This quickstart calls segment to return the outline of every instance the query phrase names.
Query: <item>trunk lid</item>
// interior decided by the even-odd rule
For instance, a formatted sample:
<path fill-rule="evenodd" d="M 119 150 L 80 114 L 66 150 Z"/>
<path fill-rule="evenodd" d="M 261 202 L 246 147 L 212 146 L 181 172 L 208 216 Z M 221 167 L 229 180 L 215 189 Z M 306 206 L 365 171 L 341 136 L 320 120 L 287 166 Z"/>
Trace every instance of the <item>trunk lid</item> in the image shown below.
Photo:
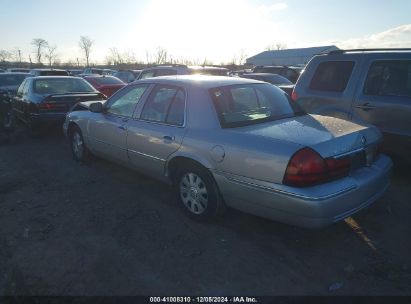
<path fill-rule="evenodd" d="M 377 128 L 370 126 L 361 125 L 336 118 L 326 116 L 314 115 L 303 115 L 267 123 L 238 128 L 232 129 L 233 132 L 242 132 L 249 134 L 291 142 L 298 144 L 302 147 L 310 147 L 317 151 L 323 158 L 327 157 L 339 155 L 364 148 L 369 145 L 373 145 L 380 141 L 381 135 Z"/>
<path fill-rule="evenodd" d="M 74 93 L 54 94 L 46 96 L 41 104 L 39 104 L 39 108 L 44 111 L 61 112 L 68 112 L 71 107 L 77 103 L 81 102 L 90 101 L 99 101 L 107 99 L 102 93 L 98 92 L 91 93 Z"/>

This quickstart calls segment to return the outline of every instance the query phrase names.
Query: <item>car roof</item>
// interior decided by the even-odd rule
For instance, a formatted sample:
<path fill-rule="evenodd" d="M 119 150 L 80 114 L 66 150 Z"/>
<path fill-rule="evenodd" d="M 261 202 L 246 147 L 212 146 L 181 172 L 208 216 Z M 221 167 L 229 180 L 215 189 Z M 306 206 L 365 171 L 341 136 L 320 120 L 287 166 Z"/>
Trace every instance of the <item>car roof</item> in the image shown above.
<path fill-rule="evenodd" d="M 234 77 L 222 76 L 198 75 L 174 75 L 172 76 L 163 76 L 151 78 L 140 80 L 135 83 L 144 83 L 142 82 L 152 83 L 154 82 L 159 83 L 179 85 L 190 85 L 207 89 L 216 87 L 234 85 L 238 84 L 253 83 L 266 83 L 264 82 L 252 79 Z"/>
<path fill-rule="evenodd" d="M 68 70 L 60 69 L 51 69 L 43 68 L 40 68 L 36 69 L 31 69 L 31 71 L 66 71 Z"/>
<path fill-rule="evenodd" d="M 29 73 L 21 72 L 4 72 L 6 73 L 1 73 L 1 75 L 29 75 Z"/>
<path fill-rule="evenodd" d="M 279 76 L 283 78 L 286 78 L 278 74 L 272 73 L 245 73 L 241 75 L 249 75 L 254 76 L 252 75 L 259 76 L 273 76 L 271 75 Z"/>
<path fill-rule="evenodd" d="M 30 77 L 28 78 L 35 79 L 80 79 L 84 80 L 84 79 L 80 77 L 70 76 L 60 76 L 50 75 L 48 76 L 42 76 Z"/>

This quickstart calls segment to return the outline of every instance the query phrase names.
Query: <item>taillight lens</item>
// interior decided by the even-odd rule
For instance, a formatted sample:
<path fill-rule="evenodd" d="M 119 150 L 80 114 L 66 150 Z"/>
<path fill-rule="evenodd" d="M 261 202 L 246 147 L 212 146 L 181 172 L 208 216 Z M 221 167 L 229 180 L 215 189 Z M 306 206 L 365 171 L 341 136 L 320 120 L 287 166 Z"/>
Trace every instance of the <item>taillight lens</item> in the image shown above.
<path fill-rule="evenodd" d="M 285 173 L 283 181 L 283 184 L 298 187 L 304 187 L 322 183 L 348 175 L 351 164 L 351 158 L 347 157 L 339 159 L 330 158 L 324 159 L 316 152 L 310 148 L 303 148 L 295 153 L 290 160 Z"/>
<path fill-rule="evenodd" d="M 327 167 L 325 162 L 323 158 L 317 153 L 313 150 L 309 148 L 303 148 L 295 153 L 292 157 L 287 167 L 283 182 L 284 184 L 292 186 L 302 187 L 315 184 L 321 182 L 326 178 L 327 174 Z"/>
<path fill-rule="evenodd" d="M 298 97 L 297 92 L 296 94 L 295 90 L 293 90 L 291 95 L 291 99 L 294 101 L 297 101 Z"/>

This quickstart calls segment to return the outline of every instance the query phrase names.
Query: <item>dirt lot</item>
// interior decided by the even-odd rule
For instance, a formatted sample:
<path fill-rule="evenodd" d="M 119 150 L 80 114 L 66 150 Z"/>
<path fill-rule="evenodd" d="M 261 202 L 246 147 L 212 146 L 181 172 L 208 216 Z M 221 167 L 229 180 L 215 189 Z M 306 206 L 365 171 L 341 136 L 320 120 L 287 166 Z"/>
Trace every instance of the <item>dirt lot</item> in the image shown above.
<path fill-rule="evenodd" d="M 411 295 L 411 177 L 404 172 L 395 172 L 391 186 L 385 196 L 375 204 L 351 219 L 320 230 L 306 230 L 270 221 L 232 210 L 222 221 L 210 224 L 199 224 L 188 219 L 180 212 L 169 188 L 161 183 L 106 161 L 94 160 L 91 165 L 81 165 L 73 162 L 67 142 L 58 134 L 35 140 L 29 138 L 20 130 L 12 144 L 1 143 L 0 151 L 0 295 Z"/>

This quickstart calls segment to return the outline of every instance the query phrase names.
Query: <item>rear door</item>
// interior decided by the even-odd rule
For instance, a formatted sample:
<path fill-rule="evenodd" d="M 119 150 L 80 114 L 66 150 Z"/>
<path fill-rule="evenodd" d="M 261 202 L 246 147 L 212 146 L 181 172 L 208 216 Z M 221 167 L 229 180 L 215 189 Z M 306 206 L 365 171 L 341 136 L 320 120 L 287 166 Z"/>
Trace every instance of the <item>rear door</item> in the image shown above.
<path fill-rule="evenodd" d="M 131 161 L 134 166 L 155 177 L 162 177 L 164 174 L 164 168 L 167 158 L 180 147 L 185 133 L 186 94 L 184 89 L 180 87 L 162 84 L 157 84 L 153 89 L 143 107 L 139 116 L 128 122 L 127 129 L 128 136 L 127 141 L 129 156 Z"/>
<path fill-rule="evenodd" d="M 352 121 L 363 122 L 375 125 L 383 132 L 384 136 L 385 147 L 394 148 L 391 150 L 411 150 L 411 55 L 405 55 L 409 58 L 401 58 L 390 60 L 369 59 L 366 66 L 363 85 L 359 89 L 358 97 L 353 105 L 353 112 Z"/>
<path fill-rule="evenodd" d="M 127 121 L 132 118 L 136 106 L 142 97 L 149 85 L 146 84 L 137 85 L 131 86 L 120 92 L 107 101 L 107 105 L 103 113 L 96 113 L 89 123 L 89 135 L 92 149 L 95 153 L 118 162 L 127 163 L 128 161 L 127 146 Z"/>

